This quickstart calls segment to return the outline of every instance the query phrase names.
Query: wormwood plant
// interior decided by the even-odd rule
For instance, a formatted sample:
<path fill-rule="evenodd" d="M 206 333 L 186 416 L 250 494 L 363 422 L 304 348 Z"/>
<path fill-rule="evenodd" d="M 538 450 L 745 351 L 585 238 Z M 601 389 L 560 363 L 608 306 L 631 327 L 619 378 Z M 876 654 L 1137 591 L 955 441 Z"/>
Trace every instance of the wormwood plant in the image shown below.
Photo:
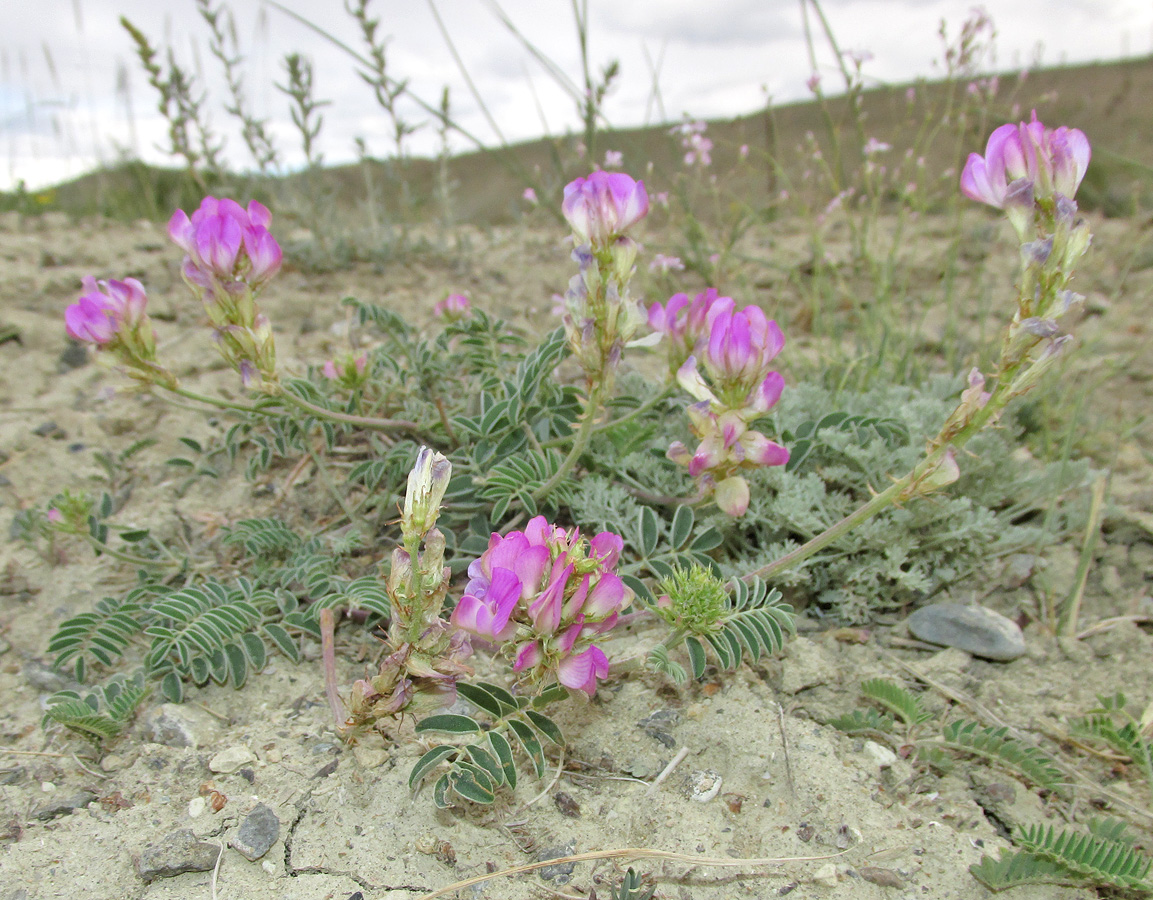
<path fill-rule="evenodd" d="M 207 197 L 191 216 L 177 210 L 167 230 L 184 255 L 182 276 L 246 394 L 241 402 L 208 396 L 185 387 L 160 357 L 141 282 L 85 280 L 85 293 L 64 314 L 69 335 L 95 345 L 141 388 L 201 404 L 232 422 L 218 444 L 187 443 L 178 468 L 218 475 L 229 461 L 244 461 L 250 476 L 286 461 L 313 466 L 329 498 L 306 532 L 277 519 L 247 519 L 226 530 L 209 549 L 233 561 L 207 578 L 194 557 L 164 573 L 163 548 L 131 560 L 143 571 L 140 586 L 64 623 L 49 647 L 82 680 L 97 670 L 135 664 L 134 689 L 56 698 L 50 720 L 109 741 L 148 688 L 179 701 L 189 684 L 245 683 L 274 650 L 296 660 L 304 636 L 320 638 L 333 716 L 349 740 L 378 732 L 396 740 L 405 721 L 432 744 L 410 775 L 414 788 L 427 780 L 435 803 L 490 803 L 517 784 L 524 764 L 542 775 L 548 747 L 565 743 L 550 710 L 571 695 L 594 696 L 600 680 L 644 666 L 679 681 L 778 652 L 792 630 L 792 612 L 773 583 L 803 564 L 818 572 L 842 543 L 869 532 L 882 512 L 928 509 L 961 475 L 965 445 L 984 453 L 980 435 L 1051 367 L 1068 339 L 1057 322 L 1078 300 L 1068 285 L 1090 236 L 1072 198 L 1088 161 L 1089 145 L 1080 132 L 1033 121 L 996 130 L 984 157 L 972 156 L 961 181 L 965 193 L 1006 210 L 1022 241 L 1016 313 L 1005 332 L 992 385 L 974 368 L 958 396 L 943 392 L 920 420 L 897 409 L 786 407 L 784 376 L 773 367 L 786 336 L 762 311 L 710 290 L 644 308 L 629 292 L 640 249 L 631 235 L 650 208 L 645 186 L 626 175 L 597 171 L 566 186 L 562 212 L 571 229 L 575 271 L 563 299 L 560 326 L 534 342 L 455 295 L 438 304 L 439 327 L 423 332 L 389 310 L 353 299 L 346 301 L 373 349 L 341 355 L 300 374 L 283 371 L 263 299 L 283 260 L 264 205 Z M 341 696 L 336 680 L 334 632 L 344 621 L 374 627 L 384 638 L 376 668 Z M 1043 763 L 998 735 L 959 727 L 942 735 L 942 745 L 1010 760 L 1040 784 L 1047 776 Z M 43 514 L 53 534 L 79 536 L 103 525 L 78 493 Z M 625 359 L 659 343 L 665 354 L 665 378 L 648 384 L 626 370 Z M 481 642 L 508 665 L 503 678 L 474 683 L 470 660 Z M 624 616 L 644 624 L 645 642 L 621 654 L 608 640 Z M 776 518 L 772 558 L 749 560 L 747 536 Z M 885 692 L 877 694 L 911 731 L 922 724 L 915 708 Z M 888 579 L 910 574 L 894 542 Z M 766 503 L 791 511 L 792 520 L 768 513 Z M 943 537 L 957 523 L 943 520 L 933 534 Z"/>

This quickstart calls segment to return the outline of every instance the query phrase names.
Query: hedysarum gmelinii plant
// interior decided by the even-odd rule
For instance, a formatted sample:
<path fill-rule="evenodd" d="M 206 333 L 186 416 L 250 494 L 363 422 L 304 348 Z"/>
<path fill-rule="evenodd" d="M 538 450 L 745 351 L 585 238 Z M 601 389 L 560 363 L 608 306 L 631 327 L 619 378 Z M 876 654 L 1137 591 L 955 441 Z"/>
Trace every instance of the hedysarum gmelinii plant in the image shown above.
<path fill-rule="evenodd" d="M 145 310 L 147 299 L 142 283 L 135 279 L 97 281 L 92 275 L 82 278 L 84 293 L 65 312 L 66 332 L 75 340 L 95 344 L 98 348 L 115 356 L 128 374 L 144 382 L 175 386 L 175 377 L 156 363 L 155 333 Z"/>
<path fill-rule="evenodd" d="M 527 684 L 540 684 L 554 679 L 564 686 L 593 695 L 597 680 L 608 674 L 608 661 L 595 639 L 616 625 L 620 611 L 631 602 L 632 593 L 613 570 L 623 547 L 623 539 L 608 531 L 586 540 L 577 529 L 568 530 L 551 524 L 542 516 L 536 516 L 520 531 L 492 535 L 488 549 L 468 567 L 470 580 L 450 619 L 454 626 L 508 649 L 514 661 L 513 668 Z"/>
<path fill-rule="evenodd" d="M 177 210 L 169 222 L 168 230 L 172 241 L 186 253 L 182 266 L 183 279 L 204 305 L 216 333 L 217 342 L 223 356 L 241 375 L 246 386 L 255 382 L 276 383 L 275 350 L 270 321 L 258 310 L 255 300 L 260 290 L 279 270 L 282 260 L 281 248 L 268 230 L 272 215 L 262 204 L 251 200 L 246 209 L 235 201 L 208 196 L 190 218 L 183 210 Z"/>
<path fill-rule="evenodd" d="M 687 408 L 692 433 L 700 441 L 693 452 L 679 440 L 669 447 L 668 458 L 686 466 L 697 482 L 702 497 L 712 492 L 717 506 L 730 516 L 744 515 L 750 501 L 749 485 L 740 472 L 753 467 L 783 465 L 789 460 L 789 451 L 749 425 L 767 414 L 778 401 L 784 386 L 783 376 L 769 368 L 785 342 L 778 325 L 754 305 L 737 311 L 732 297 L 708 297 L 709 301 L 703 332 L 697 343 L 698 354 L 689 355 L 677 372 L 678 383 L 698 402 Z"/>

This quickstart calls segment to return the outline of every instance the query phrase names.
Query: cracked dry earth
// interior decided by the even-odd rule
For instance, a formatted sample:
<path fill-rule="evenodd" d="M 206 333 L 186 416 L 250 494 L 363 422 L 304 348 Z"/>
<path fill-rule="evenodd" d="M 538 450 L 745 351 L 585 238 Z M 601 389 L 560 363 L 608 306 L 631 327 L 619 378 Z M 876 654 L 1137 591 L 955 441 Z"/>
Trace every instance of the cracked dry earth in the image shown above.
<path fill-rule="evenodd" d="M 736 900 L 747 897 L 967 900 L 990 896 L 967 872 L 983 853 L 1006 847 L 1005 828 L 1086 816 L 1095 800 L 1114 810 L 1149 805 L 1142 788 L 1060 741 L 1070 719 L 1092 705 L 1095 692 L 1124 688 L 1138 710 L 1149 702 L 1153 639 L 1140 625 L 1126 621 L 1079 641 L 1055 642 L 1035 624 L 1026 626 L 1027 655 L 1011 663 L 988 663 L 960 651 L 911 646 L 899 621 L 850 635 L 801 616 L 801 634 L 779 658 L 677 689 L 645 675 L 607 682 L 591 703 L 566 703 L 555 716 L 572 743 L 542 782 L 528 779 L 490 808 L 435 809 L 427 792 L 410 793 L 407 773 L 422 751 L 407 725 L 399 743 L 375 739 L 347 748 L 333 734 L 315 645 L 298 667 L 278 656 L 241 692 L 211 686 L 177 708 L 146 703 L 130 734 L 97 760 L 80 743 L 40 730 L 41 702 L 69 680 L 46 664 L 45 643 L 58 622 L 130 587 L 134 574 L 69 543 L 54 566 L 21 542 L 6 541 L 0 555 L 0 900 L 84 897 L 88 900 L 412 899 L 466 878 L 575 852 L 641 847 L 726 859 L 810 857 L 773 866 L 744 863 L 728 868 L 665 860 L 634 861 L 667 900 Z M 154 435 L 160 442 L 137 457 L 117 523 L 151 528 L 166 539 L 189 541 L 240 517 L 282 514 L 295 497 L 282 495 L 283 471 L 252 485 L 237 475 L 180 491 L 166 459 L 176 454 L 181 434 L 204 441 L 228 424 L 154 398 L 129 395 L 120 376 L 67 350 L 60 317 L 84 274 L 135 275 L 147 284 L 164 354 L 187 385 L 203 393 L 234 391 L 234 375 L 222 370 L 184 294 L 161 226 L 62 221 L 49 216 L 36 220 L 0 219 L 0 320 L 19 329 L 20 341 L 0 344 L 0 523 L 5 534 L 15 511 L 98 474 L 91 454 Z M 330 300 L 348 294 L 406 309 L 421 308 L 453 289 L 492 310 L 542 323 L 550 297 L 569 277 L 558 239 L 512 230 L 471 235 L 468 248 L 376 268 L 361 264 L 323 278 L 285 270 L 267 299 L 284 365 L 297 370 L 342 348 L 343 310 Z M 938 778 L 870 742 L 848 737 L 819 722 L 854 707 L 859 681 L 878 674 L 923 688 L 919 675 L 995 717 L 1038 734 L 1045 748 L 1078 765 L 1090 781 L 1072 808 L 1044 799 L 1003 771 L 974 761 Z M 1095 352 L 1075 364 L 1086 384 L 1110 371 L 1119 424 L 1147 408 L 1153 364 L 1145 353 L 1149 270 L 1133 264 L 1141 247 L 1139 223 L 1097 223 L 1097 246 L 1133 247 L 1131 258 L 1098 256 L 1080 289 L 1104 295 L 1081 337 Z M 1113 458 L 1112 500 L 1085 602 L 1084 621 L 1152 612 L 1144 591 L 1153 568 L 1153 488 L 1147 476 L 1145 431 L 1126 429 Z M 460 898 L 604 897 L 626 862 L 600 860 L 494 879 L 454 892 Z M 363 673 L 372 638 L 343 628 L 338 640 L 338 674 L 345 685 Z M 1020 583 L 979 597 L 1008 616 L 1036 608 L 1034 588 Z M 1071 578 L 1077 548 L 1059 546 L 1034 563 Z M 1019 888 L 1015 900 L 1089 898 L 1093 893 L 1069 888 Z M 923 701 L 938 713 L 950 706 L 941 690 L 927 689 Z M 607 649 L 626 656 L 634 648 L 625 634 Z M 978 589 L 961 584 L 951 599 L 975 600 Z M 679 763 L 655 789 L 654 779 L 679 756 Z M 307 476 L 291 490 L 308 492 Z"/>

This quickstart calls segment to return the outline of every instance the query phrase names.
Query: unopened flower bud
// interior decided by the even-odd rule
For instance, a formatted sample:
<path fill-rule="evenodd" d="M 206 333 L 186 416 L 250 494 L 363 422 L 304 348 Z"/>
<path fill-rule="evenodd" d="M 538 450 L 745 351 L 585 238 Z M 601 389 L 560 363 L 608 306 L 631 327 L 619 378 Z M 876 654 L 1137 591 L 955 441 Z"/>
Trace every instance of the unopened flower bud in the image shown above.
<path fill-rule="evenodd" d="M 451 464 L 445 456 L 427 447 L 422 447 L 418 453 L 415 464 L 409 475 L 406 495 L 401 520 L 402 531 L 405 536 L 424 536 L 435 524 L 451 475 Z"/>

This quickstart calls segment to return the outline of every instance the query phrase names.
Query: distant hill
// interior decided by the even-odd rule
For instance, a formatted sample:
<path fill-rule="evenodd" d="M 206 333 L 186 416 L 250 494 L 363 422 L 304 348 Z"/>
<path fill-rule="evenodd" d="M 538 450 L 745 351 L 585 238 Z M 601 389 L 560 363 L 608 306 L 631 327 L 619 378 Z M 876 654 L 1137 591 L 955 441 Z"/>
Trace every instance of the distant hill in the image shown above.
<path fill-rule="evenodd" d="M 260 196 L 275 205 L 300 207 L 287 199 L 309 194 L 351 215 L 361 213 L 407 222 L 444 219 L 443 188 L 449 186 L 451 221 L 485 225 L 511 221 L 526 208 L 521 193 L 533 180 L 555 199 L 564 181 L 590 168 L 575 156 L 576 137 L 542 139 L 505 148 L 463 154 L 444 161 L 410 158 L 401 165 L 385 162 L 347 165 L 272 179 L 232 176 L 195 182 L 185 173 L 129 161 L 30 195 L 0 194 L 0 207 L 24 211 L 59 210 L 77 216 L 100 214 L 122 219 L 166 219 L 173 208 L 194 206 L 206 190 Z M 931 178 L 959 166 L 970 151 L 981 152 L 989 130 L 1012 117 L 1026 118 L 1034 107 L 1044 122 L 1078 127 L 1089 136 L 1095 154 L 1080 201 L 1119 216 L 1153 204 L 1153 56 L 1133 60 L 1002 74 L 984 117 L 975 116 L 961 127 L 944 128 L 924 147 L 925 169 Z M 842 133 L 843 165 L 850 170 L 859 160 L 860 135 L 890 144 L 889 154 L 903 154 L 927 122 L 927 110 L 944 108 L 949 91 L 958 102 L 966 84 L 918 83 L 873 88 L 861 94 L 862 129 L 858 131 L 846 97 L 781 105 L 732 120 L 709 122 L 708 135 L 714 142 L 712 171 L 724 179 L 725 187 L 755 205 L 767 202 L 783 185 L 799 183 L 802 170 L 811 163 L 800 150 L 810 131 L 829 159 L 829 124 Z M 668 125 L 603 133 L 596 151 L 598 160 L 608 148 L 624 153 L 624 170 L 647 181 L 652 191 L 669 190 L 684 154 Z M 380 196 L 378 207 L 366 213 L 364 200 L 372 191 Z M 738 165 L 738 147 L 749 146 L 751 164 Z M 898 157 L 878 155 L 880 165 Z M 917 96 L 911 104 L 907 94 L 911 87 Z"/>

